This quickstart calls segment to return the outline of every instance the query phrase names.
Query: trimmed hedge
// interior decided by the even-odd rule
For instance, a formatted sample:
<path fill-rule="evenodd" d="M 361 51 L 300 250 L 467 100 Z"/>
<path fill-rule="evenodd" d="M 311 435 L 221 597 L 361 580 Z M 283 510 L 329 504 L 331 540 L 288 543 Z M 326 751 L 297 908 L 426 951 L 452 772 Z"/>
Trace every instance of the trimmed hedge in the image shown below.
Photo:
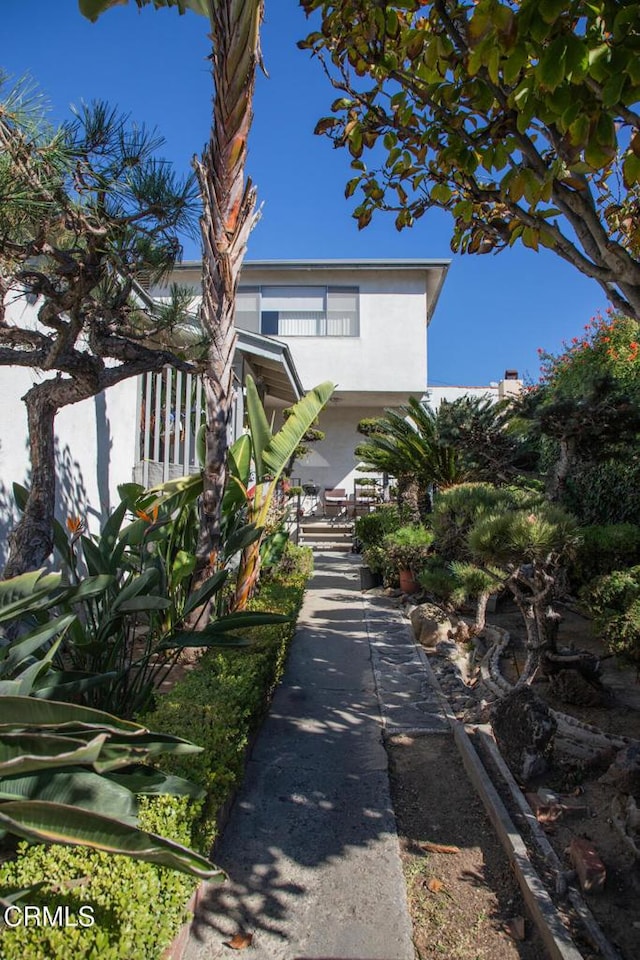
<path fill-rule="evenodd" d="M 292 623 L 252 629 L 259 640 L 248 650 L 212 651 L 166 695 L 143 721 L 155 730 L 186 737 L 204 747 L 202 754 L 172 759 L 172 770 L 202 784 L 207 792 L 203 802 L 171 797 L 141 798 L 140 826 L 208 853 L 217 831 L 217 814 L 242 781 L 247 743 L 266 711 L 270 696 L 282 673 L 312 563 L 310 551 L 289 546 L 280 568 L 261 580 L 260 596 L 252 602 L 252 608 L 292 614 Z M 23 902 L 55 908 L 58 904 L 68 907 L 75 918 L 81 905 L 92 905 L 96 923 L 90 927 L 45 927 L 25 926 L 3 929 L 0 939 L 1 960 L 116 960 L 150 960 L 161 955 L 187 917 L 186 905 L 197 884 L 193 878 L 155 865 L 80 848 L 34 846 L 21 842 L 17 859 L 0 866 L 0 888 L 7 893 L 45 880 L 46 886 L 36 894 L 29 894 Z"/>

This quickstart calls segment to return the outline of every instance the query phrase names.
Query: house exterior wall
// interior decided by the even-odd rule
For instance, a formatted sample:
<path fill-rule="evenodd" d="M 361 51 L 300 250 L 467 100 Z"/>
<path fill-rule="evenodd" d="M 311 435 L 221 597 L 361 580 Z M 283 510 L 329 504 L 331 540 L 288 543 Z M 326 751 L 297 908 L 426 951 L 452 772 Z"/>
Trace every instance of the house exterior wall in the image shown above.
<path fill-rule="evenodd" d="M 137 380 L 133 379 L 117 385 L 97 396 L 63 408 L 56 417 L 57 517 L 63 522 L 68 515 L 77 515 L 87 519 L 91 529 L 97 529 L 118 502 L 117 485 L 132 480 L 137 430 L 136 406 L 137 394 Z M 21 398 L 33 385 L 48 376 L 25 367 L 2 367 L 2 384 L 3 402 L 0 406 L 0 565 L 6 560 L 7 552 L 6 538 L 16 519 L 12 488 L 14 481 L 27 486 L 29 481 L 29 458 L 26 408 Z M 35 326 L 35 307 L 17 299 L 8 308 L 8 320 Z"/>
<path fill-rule="evenodd" d="M 299 271 L 255 268 L 248 263 L 241 277 L 241 284 L 264 286 L 316 286 L 331 285 L 359 288 L 359 336 L 277 336 L 289 346 L 306 390 L 329 378 L 336 384 L 339 392 L 423 392 L 427 379 L 427 287 L 425 271 L 402 271 L 367 269 L 333 271 L 325 269 Z"/>

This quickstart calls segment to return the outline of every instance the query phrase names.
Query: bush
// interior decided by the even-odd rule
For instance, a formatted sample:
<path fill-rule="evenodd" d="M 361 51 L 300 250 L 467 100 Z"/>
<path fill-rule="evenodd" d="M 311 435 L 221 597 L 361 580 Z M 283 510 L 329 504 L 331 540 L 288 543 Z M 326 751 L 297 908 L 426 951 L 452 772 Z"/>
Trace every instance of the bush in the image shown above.
<path fill-rule="evenodd" d="M 425 527 L 406 525 L 384 536 L 383 546 L 395 571 L 406 569 L 417 570 L 423 567 L 428 557 L 430 548 L 434 538 L 432 532 Z"/>
<path fill-rule="evenodd" d="M 640 563 L 640 527 L 633 524 L 608 524 L 589 526 L 581 528 L 582 542 L 578 546 L 576 554 L 568 568 L 569 579 L 574 589 L 579 589 L 597 577 Z"/>
<path fill-rule="evenodd" d="M 637 664 L 640 660 L 640 565 L 624 570 L 619 570 L 598 578 L 583 590 L 583 599 L 594 620 L 596 628 L 601 632 L 602 638 L 610 651 L 631 660 Z"/>
<path fill-rule="evenodd" d="M 417 578 L 422 588 L 438 600 L 448 603 L 452 598 L 457 588 L 457 582 L 448 565 L 438 556 L 428 557 L 423 570 L 419 574 Z"/>
<path fill-rule="evenodd" d="M 563 504 L 583 523 L 593 525 L 603 525 L 629 523 L 640 524 L 640 462 L 625 460 L 608 460 L 601 463 L 577 465 L 568 479 Z"/>
<path fill-rule="evenodd" d="M 161 697 L 157 709 L 143 721 L 158 730 L 181 736 L 189 729 L 203 753 L 171 758 L 171 772 L 189 775 L 206 789 L 206 799 L 193 803 L 181 798 L 157 797 L 141 800 L 140 825 L 208 853 L 217 831 L 217 815 L 242 780 L 247 742 L 264 714 L 270 694 L 281 674 L 311 566 L 311 552 L 288 545 L 280 568 L 262 579 L 260 595 L 251 602 L 252 609 L 292 613 L 292 623 L 253 628 L 259 639 L 249 650 L 212 651 L 167 694 Z M 47 885 L 28 900 L 35 904 L 67 904 L 75 916 L 82 903 L 94 906 L 95 926 L 84 928 L 19 927 L 2 931 L 1 960 L 99 960 L 151 960 L 159 956 L 186 917 L 185 905 L 196 884 L 191 878 L 164 868 L 78 848 L 19 845 L 20 857 L 0 867 L 0 886 L 5 892 L 43 881 Z"/>
<path fill-rule="evenodd" d="M 363 547 L 374 546 L 380 546 L 386 534 L 396 530 L 407 522 L 403 511 L 395 505 L 389 504 L 380 507 L 371 513 L 358 517 L 355 522 L 354 529 L 355 537 Z"/>
<path fill-rule="evenodd" d="M 487 483 L 467 483 L 455 486 L 440 493 L 435 501 L 433 520 L 433 527 L 437 552 L 446 561 L 471 559 L 468 543 L 468 537 L 471 529 L 481 517 L 490 513 L 499 514 L 534 506 L 542 500 L 540 493 L 514 487 L 499 488 Z"/>

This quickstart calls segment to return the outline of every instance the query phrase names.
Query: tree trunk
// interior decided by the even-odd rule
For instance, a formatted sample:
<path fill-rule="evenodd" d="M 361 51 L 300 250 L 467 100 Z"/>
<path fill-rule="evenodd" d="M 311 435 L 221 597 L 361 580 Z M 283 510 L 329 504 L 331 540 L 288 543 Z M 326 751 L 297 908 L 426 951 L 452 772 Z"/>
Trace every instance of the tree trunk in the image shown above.
<path fill-rule="evenodd" d="M 404 509 L 408 514 L 409 522 L 419 524 L 421 520 L 419 505 L 419 496 L 420 492 L 418 483 L 413 476 L 405 475 L 397 477 L 398 491 L 398 502 L 400 509 Z"/>
<path fill-rule="evenodd" d="M 31 474 L 29 494 L 23 515 L 9 537 L 10 554 L 2 577 L 7 579 L 41 567 L 45 564 L 53 549 L 53 529 L 56 483 L 54 421 L 58 407 L 48 395 L 45 384 L 38 384 L 30 389 L 24 398 L 27 409 Z"/>
<path fill-rule="evenodd" d="M 548 499 L 552 502 L 561 502 L 566 488 L 567 481 L 575 460 L 575 438 L 571 437 L 564 437 L 559 439 L 559 455 L 549 472 L 547 486 L 547 493 Z"/>
<path fill-rule="evenodd" d="M 215 566 L 220 543 L 221 507 L 226 477 L 228 434 L 233 402 L 233 363 L 236 338 L 234 321 L 237 284 L 249 234 L 255 222 L 256 191 L 244 176 L 248 136 L 252 119 L 252 105 L 256 67 L 260 61 L 259 31 L 263 10 L 263 0 L 219 0 L 210 3 L 214 97 L 212 131 L 201 162 L 194 162 L 203 201 L 203 211 L 200 223 L 203 245 L 203 292 L 201 320 L 210 342 L 204 381 L 207 413 L 206 446 L 200 532 L 194 583 L 195 588 L 207 578 L 207 570 Z"/>
<path fill-rule="evenodd" d="M 483 591 L 477 597 L 474 621 L 474 630 L 477 635 L 485 629 L 486 623 L 486 613 L 489 599 L 491 595 L 491 591 Z"/>

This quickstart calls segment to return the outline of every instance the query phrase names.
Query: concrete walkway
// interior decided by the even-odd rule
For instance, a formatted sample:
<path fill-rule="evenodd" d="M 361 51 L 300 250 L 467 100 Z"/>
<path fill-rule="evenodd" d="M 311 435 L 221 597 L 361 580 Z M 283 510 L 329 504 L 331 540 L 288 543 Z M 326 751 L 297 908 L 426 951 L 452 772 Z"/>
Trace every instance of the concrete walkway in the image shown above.
<path fill-rule="evenodd" d="M 246 780 L 216 854 L 216 862 L 228 872 L 231 881 L 208 892 L 194 922 L 184 960 L 209 960 L 234 955 L 223 942 L 240 931 L 253 934 L 253 943 L 244 956 L 256 960 L 413 960 L 414 955 L 390 792 L 382 731 L 449 731 L 436 694 L 430 692 L 421 659 L 405 622 L 388 603 L 362 599 L 357 557 L 327 554 L 316 556 L 315 573 L 308 590 L 285 674 L 248 764 Z"/>

